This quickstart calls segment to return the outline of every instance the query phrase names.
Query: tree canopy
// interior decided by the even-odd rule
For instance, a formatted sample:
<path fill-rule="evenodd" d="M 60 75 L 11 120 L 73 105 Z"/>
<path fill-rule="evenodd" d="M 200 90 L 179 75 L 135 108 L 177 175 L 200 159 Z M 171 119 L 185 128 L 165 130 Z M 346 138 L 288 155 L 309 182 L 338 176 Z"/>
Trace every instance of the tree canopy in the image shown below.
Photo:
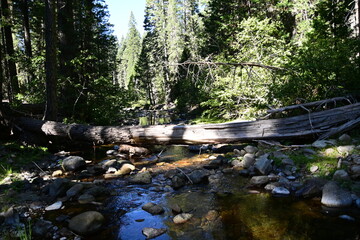
<path fill-rule="evenodd" d="M 292 104 L 298 101 L 309 101 L 349 94 L 357 95 L 359 91 L 359 1 L 294 0 L 255 0 L 147 0 L 144 15 L 144 35 L 140 35 L 134 16 L 130 16 L 127 35 L 120 40 L 115 37 L 108 19 L 109 15 L 105 0 L 74 1 L 66 0 L 37 1 L 33 0 L 1 0 L 0 63 L 0 100 L 8 100 L 14 109 L 22 103 L 44 104 L 44 118 L 67 122 L 85 122 L 97 124 L 112 124 L 117 123 L 121 109 L 128 107 L 175 103 L 179 111 L 185 112 L 195 107 L 200 108 L 204 117 L 229 119 L 254 117 L 270 105 Z"/>

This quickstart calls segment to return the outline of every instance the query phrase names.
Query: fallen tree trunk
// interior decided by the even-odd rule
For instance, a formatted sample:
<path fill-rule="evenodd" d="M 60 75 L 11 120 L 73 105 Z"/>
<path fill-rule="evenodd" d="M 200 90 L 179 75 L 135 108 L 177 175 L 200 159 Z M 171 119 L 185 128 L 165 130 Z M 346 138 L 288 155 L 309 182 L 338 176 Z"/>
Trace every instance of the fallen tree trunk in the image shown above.
<path fill-rule="evenodd" d="M 16 119 L 15 123 L 18 129 L 35 133 L 41 133 L 43 137 L 52 136 L 66 138 L 71 141 L 87 142 L 93 144 L 116 143 L 138 144 L 147 143 L 154 143 L 167 144 L 176 143 L 197 144 L 208 143 L 212 144 L 217 143 L 227 143 L 243 141 L 298 138 L 303 137 L 311 138 L 328 137 L 343 130 L 347 130 L 359 124 L 360 120 L 360 103 L 349 105 L 319 112 L 310 113 L 303 115 L 286 118 L 216 124 L 186 125 L 176 125 L 132 126 L 121 127 L 113 126 L 93 126 L 77 124 L 66 124 L 50 121 L 44 121 L 28 118 L 20 118 Z"/>

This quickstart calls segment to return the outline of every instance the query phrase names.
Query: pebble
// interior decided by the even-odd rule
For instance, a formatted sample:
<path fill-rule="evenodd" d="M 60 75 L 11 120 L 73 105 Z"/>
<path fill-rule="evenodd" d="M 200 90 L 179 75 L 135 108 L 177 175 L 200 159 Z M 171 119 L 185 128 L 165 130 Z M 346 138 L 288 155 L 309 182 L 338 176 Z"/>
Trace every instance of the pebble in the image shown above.
<path fill-rule="evenodd" d="M 310 172 L 313 173 L 317 172 L 319 168 L 318 166 L 314 165 L 310 167 Z"/>
<path fill-rule="evenodd" d="M 272 190 L 272 194 L 277 195 L 289 195 L 290 193 L 291 192 L 287 189 L 283 187 L 276 187 Z"/>

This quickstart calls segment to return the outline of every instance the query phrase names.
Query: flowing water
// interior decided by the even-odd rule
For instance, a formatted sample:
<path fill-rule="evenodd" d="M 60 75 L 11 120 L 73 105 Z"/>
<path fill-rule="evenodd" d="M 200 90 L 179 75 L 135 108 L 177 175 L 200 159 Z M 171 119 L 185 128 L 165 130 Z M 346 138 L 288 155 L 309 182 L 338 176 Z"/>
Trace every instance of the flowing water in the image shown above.
<path fill-rule="evenodd" d="M 120 179 L 114 182 L 109 186 L 114 192 L 113 196 L 107 201 L 104 211 L 109 219 L 105 230 L 89 239 L 115 239 L 130 240 L 146 239 L 142 232 L 143 227 L 166 228 L 167 232 L 155 239 L 161 240 L 170 239 L 228 239 L 251 240 L 271 240 L 275 239 L 290 240 L 320 239 L 325 240 L 337 239 L 342 240 L 348 239 L 353 240 L 360 239 L 360 216 L 357 209 L 326 209 L 321 206 L 320 199 L 302 200 L 289 197 L 274 197 L 267 193 L 253 193 L 244 187 L 248 179 L 237 175 L 227 174 L 222 181 L 221 190 L 215 191 L 209 184 L 199 185 L 190 185 L 175 191 L 164 190 L 161 186 L 165 180 L 163 174 L 159 174 L 150 185 L 126 185 L 124 181 Z M 188 163 L 208 156 L 189 153 L 186 147 L 172 146 L 162 156 L 181 168 Z M 177 205 L 184 211 L 195 215 L 187 223 L 179 225 L 174 224 L 172 220 L 174 216 L 171 209 Z M 165 207 L 165 213 L 158 215 L 151 215 L 140 208 L 147 202 L 153 202 Z M 344 220 L 338 217 L 344 213 L 353 217 L 355 221 Z"/>

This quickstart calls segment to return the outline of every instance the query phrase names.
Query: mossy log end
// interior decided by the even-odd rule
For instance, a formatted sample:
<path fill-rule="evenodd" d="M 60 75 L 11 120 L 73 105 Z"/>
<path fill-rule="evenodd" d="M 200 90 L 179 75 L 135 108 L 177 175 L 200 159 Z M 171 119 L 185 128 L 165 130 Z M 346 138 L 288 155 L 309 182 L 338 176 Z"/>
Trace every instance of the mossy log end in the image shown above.
<path fill-rule="evenodd" d="M 87 142 L 93 144 L 118 143 L 135 144 L 172 144 L 176 143 L 180 144 L 227 143 L 246 141 L 259 140 L 299 138 L 324 138 L 340 132 L 345 131 L 358 125 L 360 121 L 360 103 L 353 104 L 328 110 L 301 115 L 287 118 L 214 124 L 188 125 L 166 125 L 144 126 L 127 126 L 123 127 L 113 126 L 95 126 L 76 124 L 66 124 L 50 121 L 44 121 L 28 118 L 17 118 L 15 121 L 17 128 L 22 130 L 40 134 L 44 137 L 49 136 L 54 136 L 66 138 L 70 141 L 74 141 Z"/>

